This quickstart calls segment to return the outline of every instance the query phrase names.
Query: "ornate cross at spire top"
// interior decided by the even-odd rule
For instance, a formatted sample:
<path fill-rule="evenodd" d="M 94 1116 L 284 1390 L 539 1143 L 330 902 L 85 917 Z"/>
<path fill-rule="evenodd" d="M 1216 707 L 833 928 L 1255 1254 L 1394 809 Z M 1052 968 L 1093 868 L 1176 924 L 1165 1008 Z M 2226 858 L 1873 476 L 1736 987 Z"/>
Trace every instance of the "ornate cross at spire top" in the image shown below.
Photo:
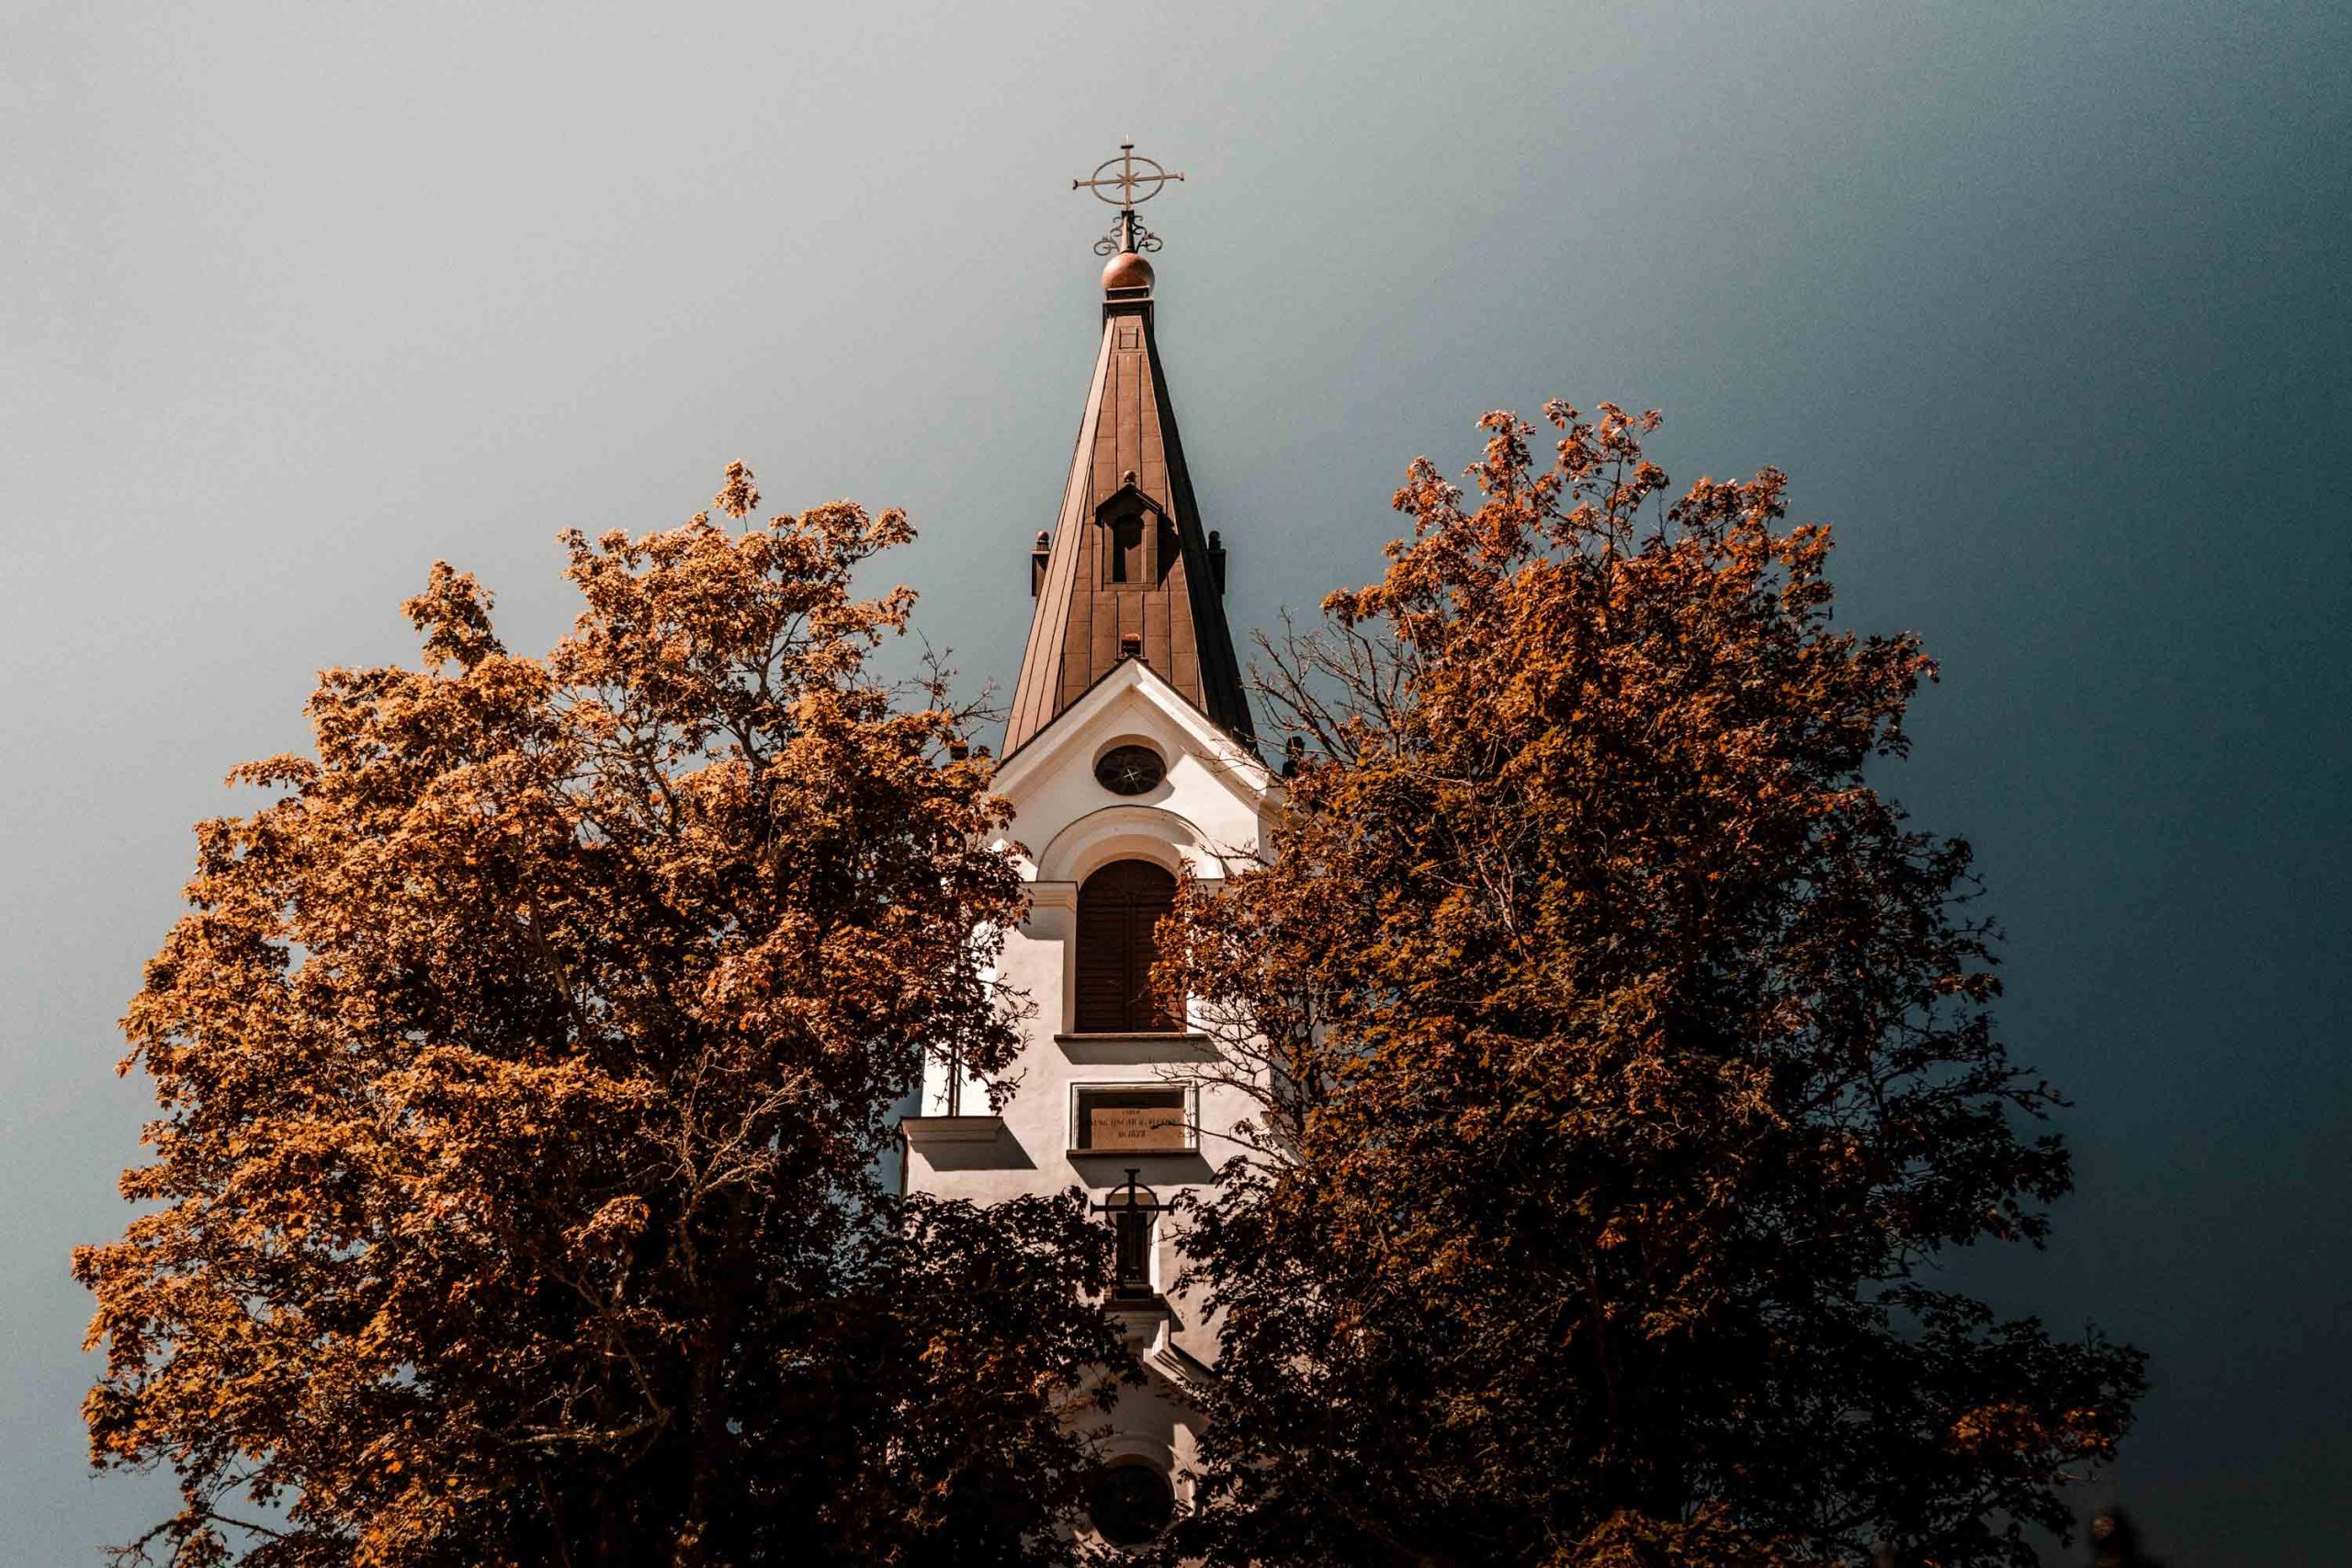
<path fill-rule="evenodd" d="M 1135 155 L 1131 141 L 1120 143 L 1120 156 L 1099 164 L 1089 178 L 1072 180 L 1072 189 L 1087 189 L 1099 199 L 1122 208 L 1110 231 L 1093 244 L 1096 254 L 1104 255 L 1159 250 L 1161 241 L 1140 224 L 1136 210 L 1136 205 L 1159 194 L 1168 181 L 1184 181 L 1183 173 L 1167 171 L 1154 160 Z"/>

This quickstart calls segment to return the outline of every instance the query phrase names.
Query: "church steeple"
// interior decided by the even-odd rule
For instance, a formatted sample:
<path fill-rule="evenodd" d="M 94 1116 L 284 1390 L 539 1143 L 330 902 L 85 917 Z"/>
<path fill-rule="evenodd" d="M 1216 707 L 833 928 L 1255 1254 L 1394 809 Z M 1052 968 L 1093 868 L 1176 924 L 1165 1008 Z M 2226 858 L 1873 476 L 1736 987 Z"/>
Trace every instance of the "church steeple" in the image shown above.
<path fill-rule="evenodd" d="M 1204 532 L 1157 346 L 1154 326 L 1154 270 L 1142 253 L 1159 244 L 1136 220 L 1133 203 L 1150 195 L 1164 175 L 1123 144 L 1120 176 L 1079 184 L 1119 190 L 1120 218 L 1098 251 L 1115 251 L 1102 274 L 1102 338 L 1057 525 L 1031 573 L 1036 604 L 1004 740 L 1007 754 L 1018 750 L 1125 659 L 1136 657 L 1228 733 L 1248 743 L 1253 729 L 1222 604 L 1224 560 L 1216 536 Z"/>

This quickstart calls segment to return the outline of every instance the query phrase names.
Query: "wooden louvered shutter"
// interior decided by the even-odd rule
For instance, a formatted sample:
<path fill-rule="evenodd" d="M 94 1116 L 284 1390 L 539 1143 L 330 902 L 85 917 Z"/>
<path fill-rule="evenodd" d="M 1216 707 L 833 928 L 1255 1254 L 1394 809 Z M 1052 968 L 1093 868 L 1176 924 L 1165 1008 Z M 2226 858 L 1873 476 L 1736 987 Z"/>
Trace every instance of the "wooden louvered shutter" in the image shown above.
<path fill-rule="evenodd" d="M 1172 874 L 1144 861 L 1120 861 L 1100 869 L 1081 886 L 1078 901 L 1076 956 L 1076 1032 L 1118 1032 L 1168 1031 L 1176 1025 L 1149 995 L 1150 972 L 1157 956 L 1156 926 L 1171 910 L 1177 885 Z"/>
<path fill-rule="evenodd" d="M 1076 996 L 1076 1031 L 1082 1033 L 1124 1031 L 1127 932 L 1124 908 L 1089 900 L 1093 889 L 1091 882 L 1081 889 L 1078 916 Z"/>
<path fill-rule="evenodd" d="M 1157 929 L 1161 919 L 1171 913 L 1176 889 L 1175 877 L 1158 867 L 1133 862 L 1150 874 L 1154 884 L 1147 890 L 1139 891 L 1131 906 L 1127 983 L 1127 1029 L 1135 1031 L 1170 1031 L 1177 1025 L 1151 994 L 1151 974 L 1159 955 Z"/>

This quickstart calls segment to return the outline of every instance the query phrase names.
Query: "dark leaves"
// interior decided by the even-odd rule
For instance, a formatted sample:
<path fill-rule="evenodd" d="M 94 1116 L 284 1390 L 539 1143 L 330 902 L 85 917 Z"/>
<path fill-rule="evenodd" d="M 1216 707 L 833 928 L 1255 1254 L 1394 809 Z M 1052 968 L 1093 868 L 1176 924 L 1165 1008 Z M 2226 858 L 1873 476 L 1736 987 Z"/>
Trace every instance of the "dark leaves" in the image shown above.
<path fill-rule="evenodd" d="M 1883 1542 L 1951 1564 L 2029 1562 L 2007 1518 L 2060 1522 L 2053 1486 L 2113 1447 L 2139 1383 L 2137 1353 L 2094 1339 L 2072 1346 L 1911 1282 L 1938 1249 L 1985 1238 L 2039 1240 L 2068 1171 L 2059 1143 L 2018 1134 L 2055 1097 L 2009 1059 L 1991 1023 L 1993 931 L 1974 918 L 1967 847 L 1915 830 L 1864 770 L 1905 750 L 1905 708 L 1935 668 L 1911 637 L 1860 638 L 1831 625 L 1826 528 L 1784 525 L 1785 475 L 1697 482 L 1670 503 L 1640 444 L 1657 417 L 1551 405 L 1557 458 L 1539 468 L 1521 421 L 1490 413 L 1472 504 L 1420 461 L 1396 497 L 1413 523 L 1380 582 L 1330 596 L 1327 626 L 1281 647 L 1261 682 L 1275 712 L 1312 742 L 1262 865 L 1182 905 L 1186 933 L 1170 965 L 1224 1026 L 1227 1077 L 1258 1096 L 1260 1137 L 1193 1216 L 1195 1269 L 1228 1318 L 1192 1549 L 1220 1563 L 1746 1563 L 1863 1560 Z"/>
<path fill-rule="evenodd" d="M 1061 1562 L 1087 1457 L 1067 1416 L 1119 1348 L 1078 1292 L 1100 1271 L 1099 1235 L 1070 1203 L 1036 1201 L 992 1213 L 897 1204 L 876 1188 L 890 1106 L 931 1051 L 995 1073 L 1017 1045 L 986 935 L 1020 917 L 1018 874 L 986 845 L 1003 819 L 980 768 L 943 759 L 960 716 L 874 682 L 864 655 L 905 624 L 910 595 L 855 596 L 854 569 L 910 534 L 903 516 L 840 502 L 731 531 L 700 516 L 678 530 L 565 542 L 584 613 L 546 660 L 512 657 L 492 634 L 487 594 L 445 565 L 406 610 L 424 637 L 424 668 L 328 671 L 311 705 L 317 756 L 252 764 L 238 776 L 278 793 L 252 815 L 204 824 L 188 902 L 123 1023 L 163 1109 L 125 1195 L 152 1206 L 117 1240 L 76 1254 L 107 1370 L 86 1404 L 96 1461 L 176 1469 L 184 1507 L 126 1557 L 263 1565 L 634 1562 Z M 718 504 L 743 519 L 757 493 L 739 464 Z"/>

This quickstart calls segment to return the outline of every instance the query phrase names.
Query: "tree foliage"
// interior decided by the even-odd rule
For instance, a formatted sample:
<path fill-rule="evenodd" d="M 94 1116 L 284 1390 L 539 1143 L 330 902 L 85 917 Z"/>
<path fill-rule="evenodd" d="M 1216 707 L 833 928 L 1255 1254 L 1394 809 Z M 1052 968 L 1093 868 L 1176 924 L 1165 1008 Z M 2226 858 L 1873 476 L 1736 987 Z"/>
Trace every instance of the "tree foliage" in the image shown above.
<path fill-rule="evenodd" d="M 237 770 L 275 796 L 253 814 L 203 823 L 187 914 L 151 963 L 124 1028 L 164 1110 L 122 1190 L 147 1208 L 118 1240 L 77 1252 L 107 1368 L 85 1407 L 96 1463 L 175 1469 L 184 1506 L 120 1556 L 186 1565 L 1061 1562 L 1088 1460 L 1079 1428 L 1119 1347 L 1083 1293 L 1101 1288 L 1101 1249 L 1076 1201 L 1026 1200 L 991 1210 L 895 1200 L 876 1184 L 890 1107 L 928 1051 L 1001 1072 L 1018 1037 L 986 966 L 1023 896 L 1012 864 L 982 848 L 1003 821 L 980 765 L 944 758 L 958 722 L 932 683 L 911 704 L 866 672 L 870 650 L 906 625 L 912 595 L 856 596 L 852 572 L 910 534 L 903 515 L 837 503 L 733 529 L 705 513 L 670 532 L 564 538 L 584 612 L 546 660 L 511 656 L 492 634 L 488 594 L 444 565 L 405 609 L 424 637 L 424 667 L 329 671 L 309 705 L 317 750 Z M 742 521 L 759 499 L 738 464 L 718 504 Z"/>
<path fill-rule="evenodd" d="M 1218 1564 L 1750 1564 L 1866 1561 L 1878 1551 L 1942 1565 L 2032 1562 L 2018 1521 L 2064 1529 L 2057 1484 L 2113 1448 L 2141 1383 L 2141 1356 L 2095 1335 L 2066 1343 L 1934 1282 L 1938 1254 L 1984 1238 L 2039 1242 L 2070 1169 L 2059 1139 L 2029 1134 L 2057 1096 L 2010 1059 L 1992 1026 L 1994 931 L 1974 914 L 1968 845 L 1917 830 L 1865 774 L 1905 751 L 1905 705 L 1934 668 L 1914 637 L 1860 637 L 1832 626 L 1826 530 L 1784 523 L 1783 475 L 1693 485 L 1672 502 L 1641 445 L 1657 417 L 1549 406 L 1557 459 L 1531 457 L 1532 424 L 1491 413 L 1473 502 L 1421 460 L 1395 500 L 1414 523 L 1380 582 L 1328 599 L 1324 626 L 1271 646 L 1260 689 L 1305 750 L 1267 860 L 1179 906 L 1184 934 L 1161 975 L 1209 1007 L 1231 1085 L 1258 1100 L 1248 1146 L 1191 1217 L 1194 1275 L 1227 1315 L 1188 1549 Z"/>

